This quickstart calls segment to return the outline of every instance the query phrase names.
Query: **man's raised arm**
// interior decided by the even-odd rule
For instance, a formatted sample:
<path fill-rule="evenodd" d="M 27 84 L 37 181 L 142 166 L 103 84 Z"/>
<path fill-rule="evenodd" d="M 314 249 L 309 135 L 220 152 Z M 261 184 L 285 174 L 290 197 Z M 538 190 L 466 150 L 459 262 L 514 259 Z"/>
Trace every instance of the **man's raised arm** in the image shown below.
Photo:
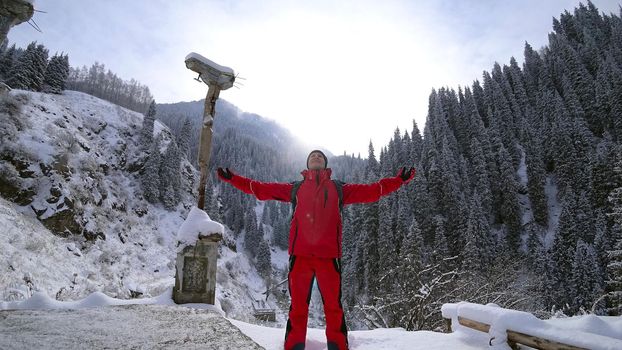
<path fill-rule="evenodd" d="M 395 177 L 390 177 L 384 178 L 375 183 L 367 184 L 344 184 L 342 188 L 343 192 L 343 204 L 368 203 L 374 202 L 379 200 L 381 196 L 387 195 L 397 190 L 404 184 L 406 184 L 411 181 L 415 174 L 415 169 L 411 167 L 408 171 L 404 166 Z"/>
<path fill-rule="evenodd" d="M 219 177 L 222 181 L 227 182 L 245 193 L 254 195 L 258 200 L 276 200 L 284 202 L 290 202 L 291 198 L 291 191 L 294 184 L 288 183 L 264 182 L 258 181 L 235 174 L 228 168 L 224 169 L 218 168 L 217 172 Z"/>

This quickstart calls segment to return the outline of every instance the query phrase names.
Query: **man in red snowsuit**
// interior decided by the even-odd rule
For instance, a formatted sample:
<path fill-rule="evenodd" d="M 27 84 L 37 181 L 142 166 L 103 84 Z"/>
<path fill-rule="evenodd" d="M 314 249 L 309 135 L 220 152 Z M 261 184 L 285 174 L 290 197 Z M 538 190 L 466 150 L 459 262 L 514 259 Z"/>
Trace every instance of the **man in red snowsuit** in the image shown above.
<path fill-rule="evenodd" d="M 348 350 L 347 329 L 341 302 L 341 289 L 342 225 L 339 199 L 343 205 L 374 202 L 396 190 L 402 185 L 411 181 L 415 174 L 415 168 L 402 168 L 397 176 L 385 178 L 373 184 L 353 184 L 345 183 L 337 184 L 331 180 L 331 169 L 327 167 L 327 158 L 321 150 L 313 150 L 307 158 L 307 169 L 302 171 L 303 180 L 299 184 L 291 183 L 269 183 L 256 181 L 233 173 L 228 169 L 218 168 L 219 178 L 246 193 L 254 195 L 258 200 L 276 200 L 295 204 L 289 232 L 289 269 L 288 280 L 291 303 L 285 337 L 284 350 L 303 350 L 305 345 L 309 304 L 314 278 L 316 278 L 323 302 L 326 321 L 326 334 L 328 350 Z M 292 202 L 292 191 L 296 196 Z"/>

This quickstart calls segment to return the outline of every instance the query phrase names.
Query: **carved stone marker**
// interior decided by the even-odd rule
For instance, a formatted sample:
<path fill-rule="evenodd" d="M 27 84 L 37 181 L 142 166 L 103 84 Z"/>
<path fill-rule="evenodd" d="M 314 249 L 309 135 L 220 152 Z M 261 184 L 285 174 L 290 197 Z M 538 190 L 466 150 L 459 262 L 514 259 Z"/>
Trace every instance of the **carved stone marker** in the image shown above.
<path fill-rule="evenodd" d="M 195 245 L 189 245 L 185 247 L 177 254 L 176 265 L 175 286 L 173 290 L 173 299 L 177 304 L 190 303 L 200 303 L 215 304 L 216 273 L 218 250 L 218 243 L 222 238 L 221 234 L 217 233 L 207 236 L 200 236 Z"/>

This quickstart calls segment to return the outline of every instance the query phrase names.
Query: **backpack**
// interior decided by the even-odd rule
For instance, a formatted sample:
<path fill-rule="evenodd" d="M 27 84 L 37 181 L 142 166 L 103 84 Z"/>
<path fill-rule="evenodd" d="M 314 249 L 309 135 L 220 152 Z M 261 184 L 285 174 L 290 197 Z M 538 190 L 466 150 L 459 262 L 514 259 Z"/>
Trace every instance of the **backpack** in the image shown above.
<path fill-rule="evenodd" d="M 342 187 L 345 183 L 339 180 L 330 179 L 335 185 L 338 195 L 340 215 L 343 211 L 343 192 Z M 292 182 L 293 186 L 291 193 L 292 214 L 294 214 L 297 203 L 296 195 L 301 184 L 302 184 L 303 180 L 299 180 L 301 181 L 296 181 Z"/>

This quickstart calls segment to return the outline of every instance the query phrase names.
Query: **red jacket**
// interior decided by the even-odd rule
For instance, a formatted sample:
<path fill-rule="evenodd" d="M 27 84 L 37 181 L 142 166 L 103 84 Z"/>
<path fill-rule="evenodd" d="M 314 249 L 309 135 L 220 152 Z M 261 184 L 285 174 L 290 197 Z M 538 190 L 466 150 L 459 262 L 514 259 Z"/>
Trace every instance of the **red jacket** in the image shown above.
<path fill-rule="evenodd" d="M 342 257 L 342 224 L 339 206 L 337 189 L 331 179 L 331 168 L 317 170 L 304 170 L 300 173 L 305 177 L 296 194 L 297 202 L 290 226 L 289 241 L 289 255 L 296 255 L 329 258 Z M 398 189 L 404 182 L 400 176 L 384 178 L 377 182 L 370 184 L 344 184 L 342 188 L 343 194 L 343 205 L 374 202 Z M 254 195 L 258 200 L 277 200 L 285 202 L 291 202 L 292 183 L 269 183 L 257 181 L 234 174 L 228 182 L 245 193 Z"/>

